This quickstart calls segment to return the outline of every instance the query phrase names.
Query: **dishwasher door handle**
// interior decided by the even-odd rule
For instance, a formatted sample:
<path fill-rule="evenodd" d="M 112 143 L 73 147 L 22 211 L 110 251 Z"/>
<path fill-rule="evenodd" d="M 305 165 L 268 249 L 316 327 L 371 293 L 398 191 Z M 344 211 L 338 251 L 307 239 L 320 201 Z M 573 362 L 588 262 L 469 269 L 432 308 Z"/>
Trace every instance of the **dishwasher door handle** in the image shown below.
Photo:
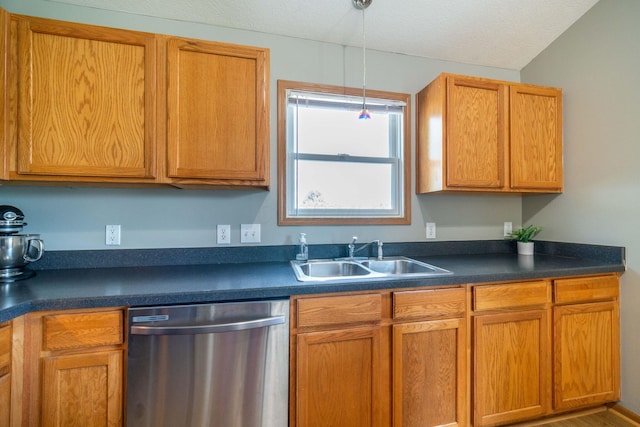
<path fill-rule="evenodd" d="M 136 335 L 186 335 L 207 334 L 246 330 L 267 327 L 285 323 L 285 316 L 276 316 L 272 317 L 243 321 L 230 323 L 204 325 L 182 326 L 141 326 L 139 325 L 131 326 L 130 333 Z"/>

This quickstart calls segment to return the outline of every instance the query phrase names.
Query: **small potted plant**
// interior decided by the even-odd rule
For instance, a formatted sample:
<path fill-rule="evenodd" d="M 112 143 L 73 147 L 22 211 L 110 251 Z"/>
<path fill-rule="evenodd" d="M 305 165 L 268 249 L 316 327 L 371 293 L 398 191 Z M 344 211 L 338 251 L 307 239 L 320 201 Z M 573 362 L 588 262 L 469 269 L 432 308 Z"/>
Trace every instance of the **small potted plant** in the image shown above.
<path fill-rule="evenodd" d="M 533 255 L 534 251 L 534 242 L 530 241 L 542 230 L 542 226 L 535 226 L 531 225 L 529 226 L 520 228 L 512 232 L 509 236 L 510 239 L 517 241 L 518 255 Z"/>

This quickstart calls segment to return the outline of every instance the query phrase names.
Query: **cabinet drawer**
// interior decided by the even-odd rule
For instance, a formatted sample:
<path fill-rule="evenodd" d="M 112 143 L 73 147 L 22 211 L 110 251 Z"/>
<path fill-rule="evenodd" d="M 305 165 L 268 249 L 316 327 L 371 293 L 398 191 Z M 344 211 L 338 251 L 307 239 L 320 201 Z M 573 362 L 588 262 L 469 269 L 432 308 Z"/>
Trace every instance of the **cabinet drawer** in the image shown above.
<path fill-rule="evenodd" d="M 9 373 L 11 361 L 11 353 L 12 329 L 10 323 L 6 323 L 0 326 L 0 377 L 8 373 Z"/>
<path fill-rule="evenodd" d="M 551 302 L 550 284 L 546 281 L 535 281 L 533 282 L 512 283 L 497 285 L 481 285 L 473 288 L 474 311 L 512 308 L 530 306 L 543 305 Z"/>
<path fill-rule="evenodd" d="M 616 299 L 619 295 L 619 280 L 617 276 L 613 275 L 583 278 L 560 279 L 554 281 L 554 300 L 556 304 L 583 302 L 601 300 Z"/>
<path fill-rule="evenodd" d="M 44 316 L 43 321 L 44 335 L 43 350 L 57 350 L 108 345 L 118 345 L 123 343 L 123 314 L 121 310 L 103 312 L 89 313 L 60 314 Z"/>
<path fill-rule="evenodd" d="M 297 324 L 298 328 L 328 325 L 335 325 L 378 322 L 382 316 L 382 298 L 380 294 L 365 294 L 363 295 L 333 296 L 328 297 L 308 298 L 301 298 L 296 301 L 296 312 Z"/>
<path fill-rule="evenodd" d="M 453 289 L 424 290 L 393 292 L 393 319 L 400 320 L 423 318 L 433 319 L 442 318 L 463 317 L 465 313 L 465 291 L 462 287 Z"/>

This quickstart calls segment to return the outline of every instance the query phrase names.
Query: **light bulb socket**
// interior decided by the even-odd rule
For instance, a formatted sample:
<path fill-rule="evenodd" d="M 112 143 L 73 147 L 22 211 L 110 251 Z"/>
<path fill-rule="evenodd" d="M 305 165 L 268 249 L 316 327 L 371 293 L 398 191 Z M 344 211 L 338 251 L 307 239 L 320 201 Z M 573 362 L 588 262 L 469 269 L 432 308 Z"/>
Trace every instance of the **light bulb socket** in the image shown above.
<path fill-rule="evenodd" d="M 372 2 L 372 0 L 352 0 L 355 8 L 360 10 L 368 8 Z"/>

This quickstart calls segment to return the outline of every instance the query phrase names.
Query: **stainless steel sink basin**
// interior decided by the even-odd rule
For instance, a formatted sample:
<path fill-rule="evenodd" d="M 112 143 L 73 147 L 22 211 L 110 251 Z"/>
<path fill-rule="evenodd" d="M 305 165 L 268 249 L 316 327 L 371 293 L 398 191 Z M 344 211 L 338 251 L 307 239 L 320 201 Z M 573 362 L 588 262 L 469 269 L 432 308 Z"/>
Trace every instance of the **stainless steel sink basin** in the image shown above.
<path fill-rule="evenodd" d="M 380 260 L 372 258 L 359 260 L 355 259 L 323 259 L 303 261 L 291 261 L 291 265 L 298 280 L 303 281 L 337 281 L 372 278 L 388 277 L 427 277 L 452 274 L 450 271 L 406 257 L 390 257 Z"/>
<path fill-rule="evenodd" d="M 372 272 L 358 263 L 350 261 L 338 261 L 330 260 L 328 261 L 310 261 L 299 265 L 300 271 L 305 275 L 311 277 L 325 278 L 328 277 L 341 277 L 364 276 L 371 274 Z"/>
<path fill-rule="evenodd" d="M 394 276 L 399 275 L 405 276 L 408 275 L 434 275 L 451 274 L 450 271 L 412 259 L 403 257 L 394 257 L 381 260 L 373 259 L 369 259 L 361 262 L 362 265 L 375 272 L 381 273 Z"/>

